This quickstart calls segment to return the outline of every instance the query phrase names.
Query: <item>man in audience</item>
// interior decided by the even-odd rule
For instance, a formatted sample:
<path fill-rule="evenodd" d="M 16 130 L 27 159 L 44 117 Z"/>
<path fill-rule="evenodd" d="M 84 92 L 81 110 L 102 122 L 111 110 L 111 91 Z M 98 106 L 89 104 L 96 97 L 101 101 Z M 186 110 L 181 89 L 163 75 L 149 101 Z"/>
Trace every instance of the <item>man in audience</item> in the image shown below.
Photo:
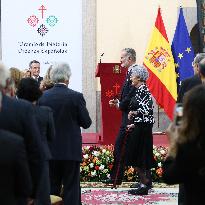
<path fill-rule="evenodd" d="M 29 68 L 31 72 L 31 77 L 33 77 L 36 81 L 37 79 L 37 81 L 40 86 L 40 82 L 43 80 L 43 77 L 39 76 L 40 74 L 40 62 L 36 60 L 34 60 L 29 63 Z"/>
<path fill-rule="evenodd" d="M 183 96 L 184 98 L 185 93 L 195 86 L 201 84 L 201 80 L 199 74 L 199 64 L 201 60 L 205 58 L 205 53 L 198 53 L 194 59 L 193 63 L 192 63 L 194 70 L 194 76 L 186 79 L 181 82 L 180 90 L 179 90 L 177 102 L 182 102 L 183 100 Z"/>
<path fill-rule="evenodd" d="M 32 186 L 30 172 L 29 170 L 27 156 L 25 147 L 24 142 L 22 137 L 11 132 L 0 129 L 0 186 L 0 203 L 6 205 L 14 205 L 18 204 L 19 198 L 23 198 L 27 199 L 31 196 L 31 192 Z"/>
<path fill-rule="evenodd" d="M 37 124 L 35 116 L 34 116 L 32 104 L 23 100 L 19 100 L 15 99 L 3 94 L 2 97 L 2 105 L 0 115 L 0 129 L 4 129 L 20 135 L 24 140 L 25 145 L 29 164 L 29 168 L 31 173 L 33 187 L 32 196 L 30 197 L 35 198 L 36 196 L 36 192 L 41 175 L 42 163 L 43 154 L 42 153 L 42 147 L 40 139 L 40 133 Z M 9 71 L 1 62 L 0 65 L 0 91 L 5 92 L 7 85 L 8 87 Z M 21 198 L 23 199 L 19 199 L 19 204 L 22 205 L 26 204 L 26 198 Z"/>
<path fill-rule="evenodd" d="M 81 131 L 80 127 L 87 128 L 91 126 L 91 120 L 88 111 L 86 107 L 86 103 L 82 93 L 77 92 L 68 88 L 71 72 L 69 65 L 65 63 L 60 63 L 58 64 L 54 64 L 51 73 L 51 79 L 54 83 L 54 87 L 48 90 L 44 91 L 43 96 L 39 99 L 39 104 L 51 107 L 53 111 L 54 115 L 54 119 L 56 134 L 54 140 L 50 144 L 50 148 L 52 156 L 52 160 L 50 162 L 50 172 L 51 190 L 51 194 L 59 196 L 63 185 L 63 200 L 64 205 L 79 205 L 81 202 L 80 198 L 81 194 L 80 189 L 80 163 L 82 159 L 82 140 Z"/>

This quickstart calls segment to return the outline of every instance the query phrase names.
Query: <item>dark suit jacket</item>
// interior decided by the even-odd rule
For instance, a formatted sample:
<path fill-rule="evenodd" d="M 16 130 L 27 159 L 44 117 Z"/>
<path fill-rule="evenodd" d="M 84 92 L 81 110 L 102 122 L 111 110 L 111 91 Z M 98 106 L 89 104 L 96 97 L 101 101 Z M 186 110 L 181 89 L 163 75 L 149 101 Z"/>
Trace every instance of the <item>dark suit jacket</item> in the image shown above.
<path fill-rule="evenodd" d="M 26 101 L 22 100 L 17 100 L 13 98 L 11 98 L 5 95 L 3 95 L 2 104 L 2 108 L 0 114 L 0 129 L 4 129 L 15 133 L 18 134 L 23 137 L 25 144 L 29 162 L 29 167 L 31 172 L 33 185 L 34 191 L 33 189 L 33 194 L 35 194 L 41 173 L 41 160 L 43 156 L 42 154 L 42 150 L 39 130 L 37 126 L 36 119 L 34 113 L 32 104 Z"/>
<path fill-rule="evenodd" d="M 199 76 L 200 75 L 194 75 L 193 77 L 186 79 L 182 81 L 178 95 L 177 102 L 182 102 L 183 100 L 183 96 L 184 98 L 185 93 L 197 85 L 201 84 L 201 80 Z"/>
<path fill-rule="evenodd" d="M 39 76 L 37 81 L 40 86 L 40 83 L 43 79 L 43 77 Z"/>
<path fill-rule="evenodd" d="M 26 152 L 24 143 L 23 138 L 13 133 L 4 130 L 0 130 L 0 203 L 3 205 L 16 205 L 18 198 L 22 197 L 27 198 L 31 195 L 31 187 L 32 186 L 30 174 L 28 164 Z"/>
<path fill-rule="evenodd" d="M 55 84 L 54 87 L 44 92 L 43 96 L 40 99 L 38 104 L 48 106 L 53 110 L 56 133 L 55 139 L 50 143 L 50 147 L 52 155 L 54 160 L 67 160 L 82 161 L 82 140 L 81 131 L 80 127 L 87 128 L 91 125 L 91 120 L 88 111 L 86 107 L 86 103 L 84 99 L 83 94 L 69 89 L 66 85 L 62 84 Z"/>
<path fill-rule="evenodd" d="M 180 146 L 179 147 L 176 158 L 168 157 L 165 161 L 163 167 L 163 181 L 169 184 L 176 184 L 183 183 L 184 185 L 185 195 L 185 199 L 184 204 L 187 205 L 196 205 L 194 204 L 200 205 L 204 205 L 205 203 L 204 192 L 205 194 L 205 185 L 204 187 L 205 181 L 205 148 L 203 145 L 202 149 L 197 142 L 193 141 L 189 142 Z"/>
<path fill-rule="evenodd" d="M 121 93 L 119 107 L 122 112 L 122 118 L 121 127 L 124 133 L 125 130 L 124 130 L 127 125 L 128 118 L 128 114 L 130 101 L 132 97 L 135 92 L 136 88 L 133 86 L 132 85 L 132 81 L 130 80 L 131 72 L 131 70 L 127 75 L 122 88 Z"/>
<path fill-rule="evenodd" d="M 34 110 L 39 128 L 41 135 L 41 142 L 43 146 L 43 151 L 45 160 L 47 160 L 51 159 L 51 154 L 50 150 L 48 146 L 48 142 L 50 142 L 54 139 L 55 133 L 55 129 L 53 116 L 53 112 L 51 109 L 51 108 L 44 106 L 34 106 Z"/>

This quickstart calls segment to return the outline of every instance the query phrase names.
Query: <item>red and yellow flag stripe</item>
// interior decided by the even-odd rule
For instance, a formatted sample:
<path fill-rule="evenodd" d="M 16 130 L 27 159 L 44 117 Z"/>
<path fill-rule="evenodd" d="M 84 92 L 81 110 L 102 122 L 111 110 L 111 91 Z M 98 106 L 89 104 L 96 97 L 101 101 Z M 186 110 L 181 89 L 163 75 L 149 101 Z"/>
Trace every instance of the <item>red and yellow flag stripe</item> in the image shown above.
<path fill-rule="evenodd" d="M 159 8 L 157 17 L 151 38 L 147 49 L 145 53 L 144 66 L 147 67 L 150 76 L 147 82 L 148 88 L 149 86 L 150 91 L 156 100 L 158 104 L 162 107 L 168 116 L 172 121 L 173 117 L 173 110 L 176 102 L 177 96 L 177 91 L 176 74 L 175 70 L 174 59 L 172 55 L 171 47 L 169 43 L 163 21 L 161 15 L 160 8 Z"/>

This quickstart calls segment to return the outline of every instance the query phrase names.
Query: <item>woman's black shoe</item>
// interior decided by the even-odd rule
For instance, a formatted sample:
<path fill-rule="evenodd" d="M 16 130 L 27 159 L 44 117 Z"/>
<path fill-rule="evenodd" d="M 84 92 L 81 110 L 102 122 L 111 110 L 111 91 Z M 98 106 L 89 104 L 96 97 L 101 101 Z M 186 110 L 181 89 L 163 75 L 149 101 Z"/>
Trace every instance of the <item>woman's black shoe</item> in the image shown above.
<path fill-rule="evenodd" d="M 137 182 L 139 183 L 135 183 L 131 185 L 130 184 L 130 188 L 140 188 L 141 187 L 141 183 Z M 148 189 L 151 189 L 152 188 L 152 184 L 148 184 L 146 185 Z"/>
<path fill-rule="evenodd" d="M 130 185 L 130 188 L 137 188 L 141 187 L 141 183 L 134 183 Z"/>
<path fill-rule="evenodd" d="M 128 191 L 128 194 L 137 195 L 148 195 L 148 190 L 149 190 L 147 186 L 143 187 L 141 187 L 137 189 L 133 189 Z"/>

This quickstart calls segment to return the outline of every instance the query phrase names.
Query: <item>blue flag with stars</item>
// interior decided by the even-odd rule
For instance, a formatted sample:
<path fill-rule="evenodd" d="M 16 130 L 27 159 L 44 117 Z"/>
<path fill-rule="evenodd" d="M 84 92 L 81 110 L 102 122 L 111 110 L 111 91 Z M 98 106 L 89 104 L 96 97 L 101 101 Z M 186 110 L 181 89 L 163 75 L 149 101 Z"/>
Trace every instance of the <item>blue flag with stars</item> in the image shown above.
<path fill-rule="evenodd" d="M 194 72 L 192 64 L 195 55 L 194 54 L 194 53 L 189 35 L 184 17 L 182 8 L 180 8 L 180 11 L 178 21 L 175 32 L 171 48 L 172 48 L 172 53 L 174 58 L 176 70 L 177 78 L 177 84 L 180 85 L 181 81 L 194 75 Z"/>

